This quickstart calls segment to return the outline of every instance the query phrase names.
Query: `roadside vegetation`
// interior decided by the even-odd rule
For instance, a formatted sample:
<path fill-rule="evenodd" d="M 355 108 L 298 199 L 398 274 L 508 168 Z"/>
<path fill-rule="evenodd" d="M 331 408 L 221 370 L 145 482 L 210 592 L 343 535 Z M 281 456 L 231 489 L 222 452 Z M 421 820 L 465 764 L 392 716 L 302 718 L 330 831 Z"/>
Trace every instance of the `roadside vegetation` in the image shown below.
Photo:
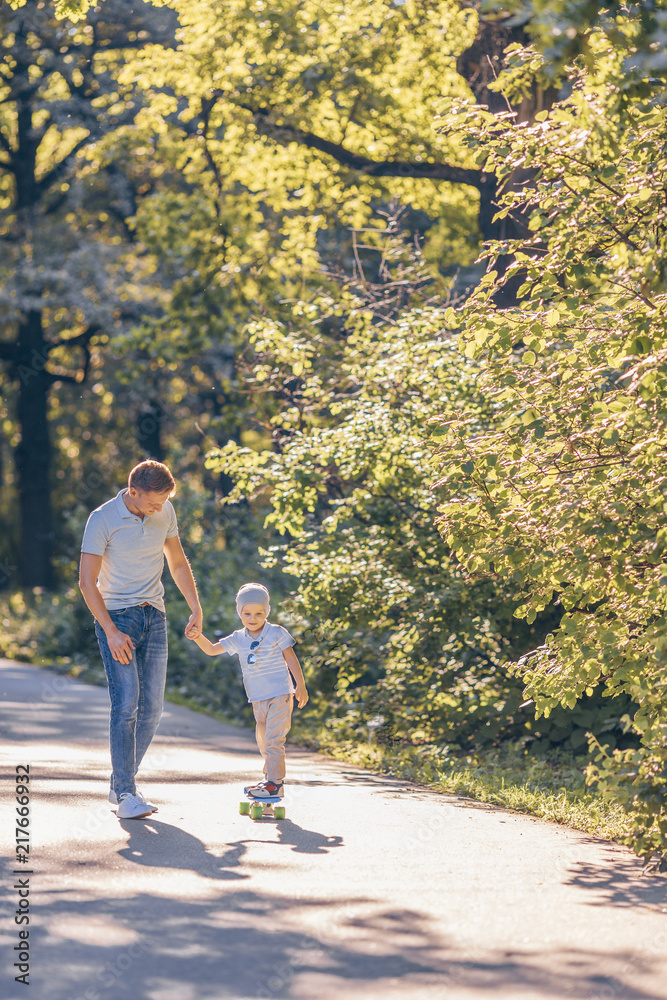
<path fill-rule="evenodd" d="M 2 9 L 0 140 L 0 292 L 8 328 L 0 345 L 3 441 L 0 450 L 0 653 L 101 681 L 91 621 L 75 586 L 79 543 L 88 512 L 122 488 L 129 468 L 145 456 L 169 463 L 180 485 L 175 500 L 183 541 L 201 588 L 208 633 L 235 628 L 233 596 L 240 582 L 259 578 L 272 589 L 274 616 L 296 636 L 313 699 L 294 730 L 300 740 L 339 757 L 626 842 L 646 860 L 666 848 L 667 468 L 667 114 L 664 99 L 665 3 L 593 5 L 585 0 L 514 2 L 348 0 L 323 7 L 308 0 L 144 3 L 6 4 Z M 249 715 L 233 662 L 210 661 L 182 637 L 183 604 L 169 585 L 171 694 L 183 702 L 243 723 Z"/>

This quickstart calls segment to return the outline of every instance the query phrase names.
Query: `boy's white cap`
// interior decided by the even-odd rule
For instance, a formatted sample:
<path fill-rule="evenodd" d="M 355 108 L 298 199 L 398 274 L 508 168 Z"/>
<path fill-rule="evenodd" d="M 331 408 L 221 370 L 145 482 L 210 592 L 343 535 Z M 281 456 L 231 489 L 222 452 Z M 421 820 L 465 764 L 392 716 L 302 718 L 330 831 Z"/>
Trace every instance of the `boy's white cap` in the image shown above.
<path fill-rule="evenodd" d="M 236 596 L 236 604 L 237 612 L 240 617 L 243 606 L 247 604 L 257 604 L 263 607 L 267 615 L 270 613 L 270 596 L 267 588 L 260 584 L 252 583 L 242 585 Z"/>

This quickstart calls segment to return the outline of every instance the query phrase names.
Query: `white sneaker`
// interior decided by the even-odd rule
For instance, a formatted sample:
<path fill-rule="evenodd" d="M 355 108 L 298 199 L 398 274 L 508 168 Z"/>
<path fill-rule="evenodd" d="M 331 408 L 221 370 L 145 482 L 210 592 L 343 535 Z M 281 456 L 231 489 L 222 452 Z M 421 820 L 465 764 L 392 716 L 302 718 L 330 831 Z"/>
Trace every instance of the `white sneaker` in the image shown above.
<path fill-rule="evenodd" d="M 146 799 L 135 785 L 135 798 L 144 803 L 149 807 L 152 812 L 158 812 L 158 806 Z M 114 805 L 118 804 L 117 796 L 114 789 L 110 789 L 108 798 L 110 803 Z"/>
<path fill-rule="evenodd" d="M 153 811 L 147 803 L 131 793 L 123 793 L 120 797 L 116 814 L 119 819 L 135 819 L 144 818 L 151 815 Z"/>

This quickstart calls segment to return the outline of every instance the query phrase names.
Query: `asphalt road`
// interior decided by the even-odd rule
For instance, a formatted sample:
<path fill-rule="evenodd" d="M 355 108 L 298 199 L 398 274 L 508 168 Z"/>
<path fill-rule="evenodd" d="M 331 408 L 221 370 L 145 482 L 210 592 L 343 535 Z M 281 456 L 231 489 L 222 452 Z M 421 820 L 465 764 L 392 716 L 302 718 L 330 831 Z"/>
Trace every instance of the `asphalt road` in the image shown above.
<path fill-rule="evenodd" d="M 118 822 L 108 803 L 107 692 L 27 665 L 0 660 L 0 726 L 4 793 L 0 813 L 3 853 L 0 995 L 7 1000 L 222 1000 L 226 998 L 288 998 L 292 1000 L 392 1000 L 453 1000 L 585 998 L 589 1000 L 667 1000 L 667 878 L 641 875 L 641 864 L 623 848 L 527 817 L 377 775 L 295 748 L 290 753 L 286 820 L 255 822 L 238 814 L 241 784 L 258 776 L 258 758 L 252 733 L 169 704 L 143 769 L 142 790 L 160 806 L 149 820 Z M 30 867 L 15 863 L 14 784 L 16 765 L 29 764 L 31 783 Z M 20 927 L 13 920 L 21 898 L 17 884 L 29 878 L 30 988 L 14 980 Z"/>

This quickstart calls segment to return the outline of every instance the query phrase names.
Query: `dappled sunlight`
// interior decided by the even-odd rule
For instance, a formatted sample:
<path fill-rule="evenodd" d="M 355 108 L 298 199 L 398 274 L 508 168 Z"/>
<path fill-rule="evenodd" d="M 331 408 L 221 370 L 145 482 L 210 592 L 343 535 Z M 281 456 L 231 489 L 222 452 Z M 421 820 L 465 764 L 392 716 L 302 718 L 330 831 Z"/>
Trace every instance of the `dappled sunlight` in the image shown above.
<path fill-rule="evenodd" d="M 0 4 L 0 727 L 3 744 L 1 942 L 12 995 L 57 1000 L 667 1000 L 667 0 L 279 0 L 12 0 Z"/>
<path fill-rule="evenodd" d="M 628 984 L 628 975 L 651 975 L 658 958 L 641 960 L 621 948 L 613 955 L 583 948 L 544 948 L 540 954 L 520 949 L 504 951 L 464 945 L 435 928 L 429 915 L 417 909 L 390 908 L 370 898 L 296 899 L 284 895 L 221 889 L 214 899 L 188 902 L 174 897 L 167 906 L 162 897 L 140 892 L 130 899 L 71 902 L 46 898 L 40 904 L 46 926 L 64 930 L 41 935 L 41 961 L 52 970 L 48 981 L 39 981 L 39 1000 L 68 1000 L 100 986 L 115 987 L 108 996 L 119 997 L 130 989 L 133 1000 L 154 1000 L 167 997 L 209 1000 L 221 997 L 261 996 L 329 1000 L 343 993 L 356 997 L 406 996 L 424 998 L 444 995 L 488 1000 L 488 996 L 592 1000 L 612 996 L 627 1000 L 657 1000 L 665 994 Z M 130 937 L 119 921 L 139 931 Z"/>
<path fill-rule="evenodd" d="M 629 909 L 634 913 L 643 908 L 667 915 L 667 876 L 654 874 L 648 875 L 643 874 L 643 865 L 641 859 L 630 857 L 617 849 L 609 857 L 606 863 L 581 862 L 571 867 L 568 873 L 568 884 L 586 890 L 590 905 L 600 907 L 611 906 Z M 667 947 L 667 931 L 664 941 Z"/>
<path fill-rule="evenodd" d="M 139 940 L 140 934 L 131 928 L 109 916 L 100 915 L 96 916 L 86 916 L 71 914 L 67 916 L 60 914 L 43 924 L 49 936 L 44 943 L 51 944 L 51 938 L 75 941 L 92 947 L 115 948 L 129 945 Z"/>
<path fill-rule="evenodd" d="M 290 759 L 291 781 L 286 787 L 286 820 L 252 820 L 237 811 L 243 783 L 258 765 L 251 731 L 224 726 L 177 705 L 171 708 L 167 741 L 152 746 L 150 777 L 144 787 L 160 808 L 144 820 L 118 820 L 108 801 L 108 752 L 105 727 L 99 724 L 95 738 L 81 738 L 74 722 L 107 693 L 77 682 L 66 699 L 42 708 L 55 717 L 61 738 L 15 744 L 34 774 L 31 820 L 40 863 L 30 902 L 36 913 L 34 983 L 38 1000 L 79 1000 L 97 989 L 100 1000 L 217 1000 L 256 997 L 284 1000 L 338 1000 L 341 993 L 363 1000 L 408 996 L 411 1000 L 508 998 L 665 1000 L 656 984 L 665 980 L 661 914 L 656 904 L 666 880 L 633 881 L 636 865 L 628 853 L 579 834 L 497 808 L 489 808 L 300 750 Z M 588 915 L 592 903 L 615 939 L 613 949 L 600 942 Z M 35 673 L 24 672 L 24 697 L 30 698 Z M 11 876 L 8 862 L 3 881 L 6 895 Z M 625 914 L 634 903 L 631 923 Z"/>

